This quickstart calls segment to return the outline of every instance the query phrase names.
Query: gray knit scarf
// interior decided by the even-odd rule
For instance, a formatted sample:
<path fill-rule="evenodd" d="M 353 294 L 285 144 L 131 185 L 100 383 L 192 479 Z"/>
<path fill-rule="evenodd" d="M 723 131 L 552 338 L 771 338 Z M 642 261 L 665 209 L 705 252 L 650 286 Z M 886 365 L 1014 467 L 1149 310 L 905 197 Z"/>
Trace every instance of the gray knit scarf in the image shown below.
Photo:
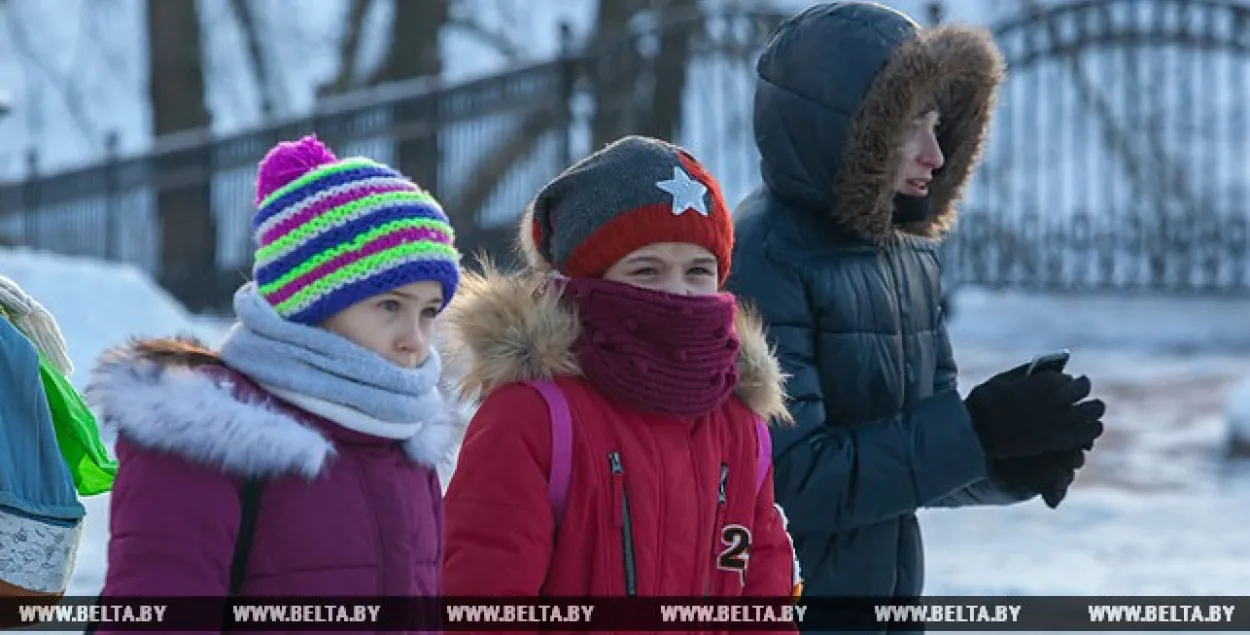
<path fill-rule="evenodd" d="M 254 283 L 247 283 L 234 296 L 234 308 L 239 320 L 229 333 L 220 350 L 220 356 L 227 365 L 263 385 L 351 409 L 395 429 L 381 436 L 404 439 L 421 424 L 445 416 L 444 400 L 439 390 L 441 360 L 434 349 L 420 368 L 406 369 L 395 365 L 379 355 L 330 331 L 283 320 L 256 291 Z"/>

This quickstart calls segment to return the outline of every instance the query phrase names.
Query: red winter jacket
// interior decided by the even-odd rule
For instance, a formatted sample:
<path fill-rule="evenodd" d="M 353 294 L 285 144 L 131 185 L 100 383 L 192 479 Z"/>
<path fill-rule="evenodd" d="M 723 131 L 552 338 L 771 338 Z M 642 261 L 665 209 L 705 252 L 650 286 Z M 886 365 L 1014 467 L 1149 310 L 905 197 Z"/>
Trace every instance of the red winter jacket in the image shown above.
<path fill-rule="evenodd" d="M 631 590 L 638 596 L 790 596 L 796 575 L 792 546 L 773 498 L 771 468 L 757 494 L 757 440 L 755 412 L 770 418 L 784 412 L 780 375 L 757 322 L 742 314 L 737 324 L 741 346 L 739 395 L 711 414 L 692 420 L 640 413 L 607 401 L 589 381 L 579 376 L 569 348 L 577 333 L 570 314 L 552 297 L 519 280 L 492 275 L 466 284 L 446 314 L 451 340 L 467 355 L 466 390 L 480 390 L 485 399 L 469 426 L 445 500 L 446 533 L 444 591 L 450 596 L 625 596 Z M 546 403 L 535 389 L 517 381 L 554 376 L 570 407 L 573 435 L 570 485 L 562 519 L 556 519 L 547 493 L 552 454 L 551 420 Z M 628 515 L 623 510 L 622 497 L 628 497 Z"/>

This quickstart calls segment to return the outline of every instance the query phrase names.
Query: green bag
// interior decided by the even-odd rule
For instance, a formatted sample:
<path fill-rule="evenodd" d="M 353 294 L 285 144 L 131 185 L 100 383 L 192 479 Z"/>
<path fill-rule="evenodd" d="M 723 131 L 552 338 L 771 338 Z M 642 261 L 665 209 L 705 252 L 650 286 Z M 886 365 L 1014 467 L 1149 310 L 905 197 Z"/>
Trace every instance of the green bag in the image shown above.
<path fill-rule="evenodd" d="M 40 354 L 40 375 L 51 412 L 57 441 L 62 455 L 73 477 L 76 488 L 80 496 L 92 496 L 108 492 L 112 489 L 117 467 L 116 462 L 109 457 L 100 437 L 95 418 L 69 381 L 48 363 L 44 356 Z"/>
<path fill-rule="evenodd" d="M 109 457 L 100 438 L 98 429 L 94 416 L 65 376 L 49 363 L 41 351 L 39 355 L 41 381 L 51 413 L 54 430 L 60 452 L 73 478 L 79 496 L 92 496 L 108 492 L 112 489 L 117 467 L 116 462 Z M 0 319 L 9 319 L 8 313 L 0 305 Z"/>

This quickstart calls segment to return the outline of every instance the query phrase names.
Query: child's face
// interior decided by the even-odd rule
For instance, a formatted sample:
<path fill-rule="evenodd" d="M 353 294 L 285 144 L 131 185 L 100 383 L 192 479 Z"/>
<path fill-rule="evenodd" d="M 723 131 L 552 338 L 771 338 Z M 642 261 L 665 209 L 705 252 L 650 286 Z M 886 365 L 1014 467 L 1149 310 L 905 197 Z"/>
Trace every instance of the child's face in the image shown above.
<path fill-rule="evenodd" d="M 420 366 L 428 357 L 433 336 L 433 328 L 443 300 L 441 286 L 436 282 L 418 282 L 402 286 L 359 302 L 336 314 L 323 323 L 322 327 L 375 352 L 398 366 L 412 368 Z"/>
<path fill-rule="evenodd" d="M 713 295 L 719 292 L 719 280 L 718 263 L 712 252 L 700 246 L 684 243 L 655 243 L 636 250 L 623 258 L 604 274 L 604 279 L 630 284 L 635 286 L 678 295 Z"/>
<path fill-rule="evenodd" d="M 945 159 L 936 135 L 940 115 L 936 110 L 928 110 L 911 122 L 908 134 L 904 141 L 902 164 L 899 168 L 896 179 L 895 188 L 896 192 L 907 196 L 920 197 L 927 196 L 934 173 L 944 165 Z"/>

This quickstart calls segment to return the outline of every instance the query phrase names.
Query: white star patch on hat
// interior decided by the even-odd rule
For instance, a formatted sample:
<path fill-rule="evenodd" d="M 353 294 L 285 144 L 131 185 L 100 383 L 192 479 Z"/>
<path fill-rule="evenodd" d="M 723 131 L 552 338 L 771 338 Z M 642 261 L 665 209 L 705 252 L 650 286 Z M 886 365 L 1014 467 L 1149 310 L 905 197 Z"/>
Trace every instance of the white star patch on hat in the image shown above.
<path fill-rule="evenodd" d="M 710 216 L 704 199 L 708 188 L 698 181 L 691 178 L 680 166 L 673 166 L 673 179 L 657 181 L 655 185 L 673 196 L 672 211 L 673 215 L 680 216 L 691 208 L 704 217 Z"/>

